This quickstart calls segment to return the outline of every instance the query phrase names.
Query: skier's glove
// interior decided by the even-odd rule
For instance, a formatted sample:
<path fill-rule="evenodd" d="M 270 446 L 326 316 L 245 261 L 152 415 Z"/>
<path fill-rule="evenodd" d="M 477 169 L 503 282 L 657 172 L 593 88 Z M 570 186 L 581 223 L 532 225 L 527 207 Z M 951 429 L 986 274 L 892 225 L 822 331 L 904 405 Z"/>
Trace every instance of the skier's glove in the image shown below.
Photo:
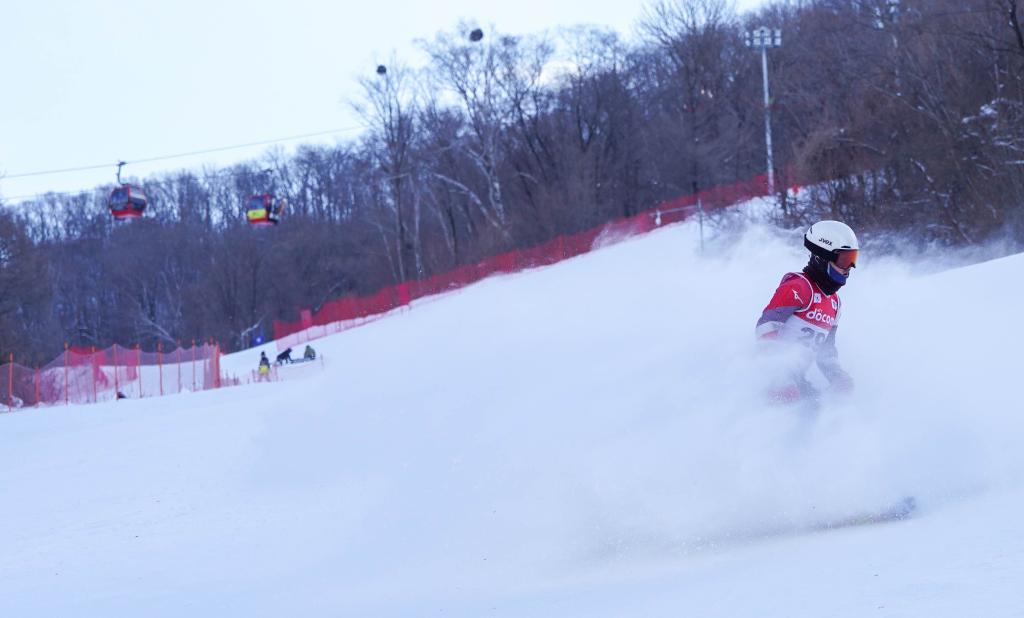
<path fill-rule="evenodd" d="M 854 389 L 854 382 L 851 376 L 844 371 L 840 371 L 833 375 L 830 384 L 830 390 L 837 393 L 851 393 Z"/>

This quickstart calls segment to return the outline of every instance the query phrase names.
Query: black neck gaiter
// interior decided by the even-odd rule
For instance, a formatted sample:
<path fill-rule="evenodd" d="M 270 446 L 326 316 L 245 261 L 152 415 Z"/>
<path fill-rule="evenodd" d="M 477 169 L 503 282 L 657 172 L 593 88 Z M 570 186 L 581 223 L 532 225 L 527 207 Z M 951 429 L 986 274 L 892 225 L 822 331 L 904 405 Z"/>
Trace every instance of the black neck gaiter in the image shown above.
<path fill-rule="evenodd" d="M 837 292 L 841 288 L 843 284 L 837 282 L 830 277 L 827 271 L 828 263 L 818 256 L 812 256 L 809 262 L 803 269 L 803 273 L 809 277 L 826 295 L 831 295 Z"/>

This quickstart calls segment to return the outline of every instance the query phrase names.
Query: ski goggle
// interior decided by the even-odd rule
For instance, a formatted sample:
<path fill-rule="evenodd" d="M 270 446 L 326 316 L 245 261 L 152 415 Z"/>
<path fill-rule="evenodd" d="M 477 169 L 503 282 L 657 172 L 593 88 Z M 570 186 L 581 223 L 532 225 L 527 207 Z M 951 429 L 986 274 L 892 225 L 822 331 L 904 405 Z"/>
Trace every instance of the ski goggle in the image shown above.
<path fill-rule="evenodd" d="M 859 251 L 855 249 L 853 250 L 838 250 L 834 252 L 835 256 L 834 262 L 840 269 L 847 269 L 856 267 L 856 259 L 857 261 Z"/>

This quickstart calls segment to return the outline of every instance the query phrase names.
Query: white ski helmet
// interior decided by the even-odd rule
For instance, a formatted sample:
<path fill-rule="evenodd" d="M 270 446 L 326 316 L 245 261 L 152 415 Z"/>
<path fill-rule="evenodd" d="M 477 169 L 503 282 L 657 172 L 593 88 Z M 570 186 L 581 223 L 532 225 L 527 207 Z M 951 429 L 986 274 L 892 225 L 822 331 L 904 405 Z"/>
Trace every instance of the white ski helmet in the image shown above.
<path fill-rule="evenodd" d="M 835 262 L 841 252 L 853 252 L 849 256 L 851 265 L 855 265 L 856 257 L 860 247 L 856 236 L 852 229 L 844 223 L 832 220 L 824 220 L 811 225 L 807 230 L 804 236 L 804 245 L 810 252 L 828 262 Z"/>

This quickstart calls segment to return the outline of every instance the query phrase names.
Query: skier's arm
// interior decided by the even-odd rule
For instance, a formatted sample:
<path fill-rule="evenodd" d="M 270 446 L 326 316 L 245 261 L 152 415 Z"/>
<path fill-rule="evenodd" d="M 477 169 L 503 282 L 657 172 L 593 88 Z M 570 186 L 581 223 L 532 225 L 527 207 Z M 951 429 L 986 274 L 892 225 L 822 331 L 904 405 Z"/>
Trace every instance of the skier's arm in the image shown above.
<path fill-rule="evenodd" d="M 757 322 L 755 329 L 755 335 L 758 341 L 770 341 L 775 339 L 786 320 L 794 313 L 808 306 L 811 300 L 812 290 L 808 282 L 799 277 L 790 277 L 782 281 Z"/>
<path fill-rule="evenodd" d="M 838 326 L 834 326 L 830 331 L 828 336 L 819 349 L 816 360 L 818 366 L 821 372 L 833 387 L 846 390 L 852 388 L 853 381 L 849 374 L 842 369 L 839 362 L 838 351 L 835 342 Z"/>

